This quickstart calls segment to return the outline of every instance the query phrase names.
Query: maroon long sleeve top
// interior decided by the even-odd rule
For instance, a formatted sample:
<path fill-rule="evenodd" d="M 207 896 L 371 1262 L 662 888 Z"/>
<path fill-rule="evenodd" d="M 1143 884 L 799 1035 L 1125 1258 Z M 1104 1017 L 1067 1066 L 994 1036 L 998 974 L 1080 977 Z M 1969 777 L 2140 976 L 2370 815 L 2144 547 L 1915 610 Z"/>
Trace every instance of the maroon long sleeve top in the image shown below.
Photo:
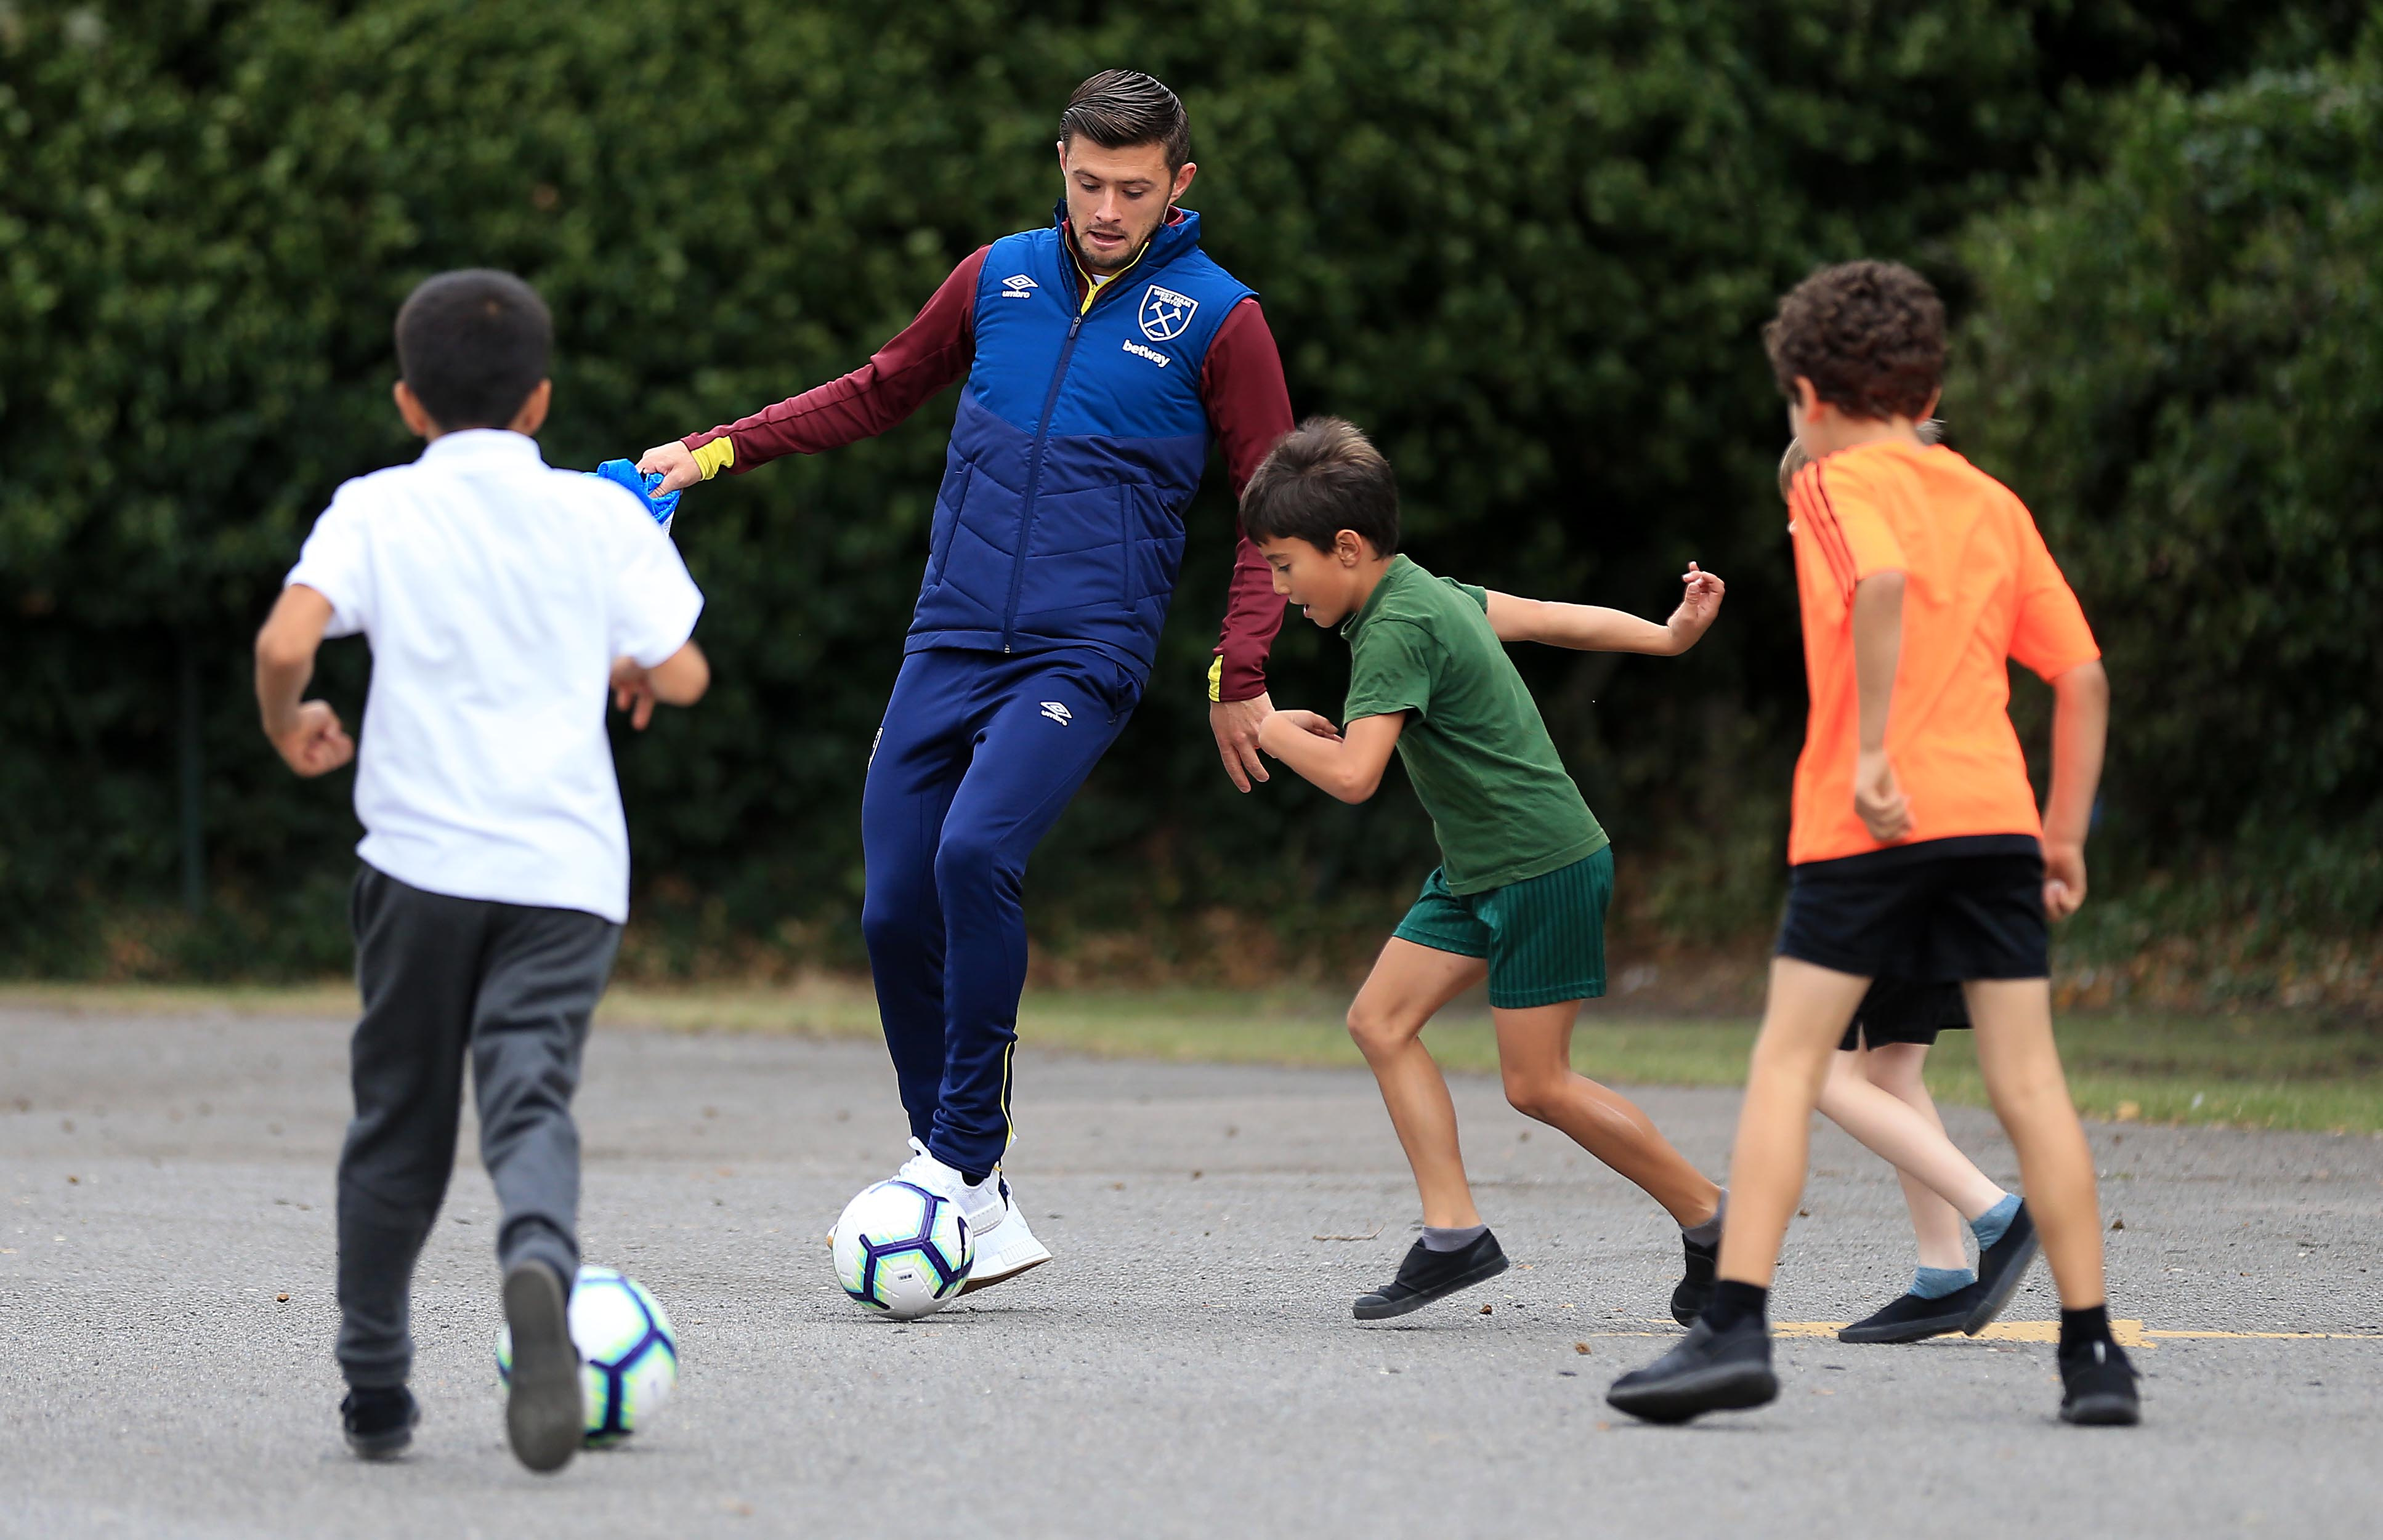
<path fill-rule="evenodd" d="M 727 434 L 734 441 L 733 475 L 789 453 L 818 453 L 888 431 L 936 393 L 968 375 L 973 357 L 972 320 L 980 273 L 989 247 L 977 250 L 954 269 L 910 324 L 853 372 L 734 422 L 689 436 L 684 441 L 691 450 Z M 1224 456 L 1236 499 L 1271 446 L 1294 425 L 1278 351 L 1255 297 L 1243 299 L 1222 323 L 1206 354 L 1201 380 L 1201 399 Z M 1266 693 L 1266 661 L 1286 610 L 1273 590 L 1271 570 L 1237 524 L 1237 551 L 1218 643 L 1215 698 L 1240 702 Z"/>

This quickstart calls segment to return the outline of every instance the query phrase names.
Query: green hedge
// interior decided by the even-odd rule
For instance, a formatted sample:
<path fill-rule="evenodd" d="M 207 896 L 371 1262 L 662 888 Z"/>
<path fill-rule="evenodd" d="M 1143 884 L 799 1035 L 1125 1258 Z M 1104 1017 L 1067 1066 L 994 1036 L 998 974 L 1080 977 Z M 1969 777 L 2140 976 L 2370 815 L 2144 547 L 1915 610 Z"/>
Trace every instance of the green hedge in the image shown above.
<path fill-rule="evenodd" d="M 389 315 L 422 275 L 465 263 L 514 267 L 548 294 L 562 333 L 549 458 L 584 465 L 740 413 L 857 364 L 975 244 L 1048 216 L 1055 107 L 1091 68 L 1128 60 L 1169 79 L 1192 105 L 1211 250 L 1264 291 L 1300 407 L 1354 416 L 1395 456 L 1421 561 L 1478 581 L 1660 611 L 1692 556 L 1734 580 L 1729 616 L 1687 661 L 1527 660 L 1560 742 L 1618 840 L 1637 912 L 1675 931 L 1725 933 L 1759 920 L 1776 892 L 1783 790 L 1802 710 L 1787 557 L 1768 485 L 1780 416 L 1752 334 L 1779 290 L 1818 262 L 1866 252 L 1920 261 L 1966 302 L 1965 261 L 1984 282 L 1990 459 L 2080 409 L 2006 363 L 2045 332 L 2101 370 L 2103 306 L 2030 306 L 2033 218 L 2098 240 L 2138 194 L 2093 181 L 2111 118 L 2201 112 L 2178 92 L 2340 48 L 2358 6 L 1788 0 L 1770 6 L 1606 0 L 1224 0 L 1204 5 L 785 4 L 778 0 L 594 0 L 570 8 L 404 0 L 333 4 L 0 5 L 0 968 L 50 971 L 279 971 L 339 966 L 350 782 L 291 782 L 254 732 L 245 644 L 313 516 L 340 479 L 412 454 L 387 400 Z M 705 705 L 619 745 L 647 915 L 695 944 L 854 956 L 859 779 L 923 551 L 949 397 L 885 438 L 698 491 L 679 519 L 721 683 Z M 1037 925 L 1057 936 L 1232 910 L 1285 915 L 1276 944 L 1321 943 L 1427 864 L 1429 831 L 1401 792 L 1352 812 L 1284 781 L 1243 801 L 1213 764 L 1199 687 L 1229 558 L 1229 503 L 1211 474 L 1150 698 L 1037 864 Z M 2371 715 L 2245 767 L 2246 709 L 2315 697 L 2318 676 L 2290 652 L 2244 657 L 2204 691 L 2121 696 L 2142 749 L 2119 764 L 2113 826 L 2145 868 L 2239 831 L 2330 817 L 2374 740 Z M 2263 395 L 2275 449 L 2229 460 L 2229 505 L 2331 507 L 2364 448 L 2348 427 L 2375 403 L 2373 334 L 2342 333 L 2333 365 L 2360 404 L 2297 428 Z M 2057 465 L 2010 456 L 2007 474 L 2082 554 L 2096 518 L 2149 525 L 2162 493 L 2117 499 L 2084 448 Z M 2185 592 L 2129 569 L 2116 534 L 2079 571 L 2118 660 L 2163 645 Z M 2240 585 L 2229 601 L 2340 671 L 2375 666 L 2371 626 Z M 1278 696 L 1332 705 L 1342 661 L 1294 619 L 1279 652 Z M 175 920 L 183 770 L 198 770 L 206 916 Z M 2281 574 L 2283 547 L 2241 551 L 2218 518 L 2195 559 Z M 354 714 L 366 673 L 360 646 L 327 649 L 324 689 Z M 2206 479 L 2183 418 L 2143 474 Z M 2172 373 L 2117 376 L 2150 433 Z M 1954 247 L 1961 228 L 2025 187 L 2041 204 Z M 2189 340 L 2210 320 L 2180 279 L 2172 318 Z M 2115 179 L 2158 173 L 2149 147 L 2116 159 Z"/>
<path fill-rule="evenodd" d="M 2102 634 L 2116 692 L 2105 842 L 2151 881 L 2101 919 L 2147 923 L 2161 888 L 2201 874 L 2165 915 L 2229 938 L 2250 928 L 2372 930 L 2383 925 L 2383 26 L 2352 56 L 2196 97 L 2155 84 L 2130 93 L 2114 112 L 2107 169 L 2036 189 L 2019 207 L 1976 228 L 1959 248 L 1978 291 L 1949 409 L 1976 457 L 2025 491 Z"/>

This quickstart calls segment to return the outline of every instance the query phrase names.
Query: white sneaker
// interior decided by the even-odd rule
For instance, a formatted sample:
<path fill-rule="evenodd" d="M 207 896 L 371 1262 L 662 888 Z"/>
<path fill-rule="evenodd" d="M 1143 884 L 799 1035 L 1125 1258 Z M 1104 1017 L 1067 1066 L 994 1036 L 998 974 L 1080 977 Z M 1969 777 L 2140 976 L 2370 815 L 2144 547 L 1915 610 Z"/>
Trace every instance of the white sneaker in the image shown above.
<path fill-rule="evenodd" d="M 909 1141 L 914 1156 L 896 1173 L 896 1179 L 911 1182 L 955 1203 L 971 1236 L 981 1238 L 1003 1226 L 1008 1208 L 1003 1185 L 997 1172 L 971 1187 L 963 1173 L 932 1156 L 922 1142 L 914 1137 Z"/>
<path fill-rule="evenodd" d="M 965 1294 L 997 1284 L 1052 1260 L 1052 1253 L 1032 1235 L 1025 1214 L 1007 1191 L 1006 1181 L 1002 1184 L 1008 1213 L 1004 1222 L 992 1234 L 979 1236 L 970 1272 L 960 1291 Z"/>
<path fill-rule="evenodd" d="M 998 1169 L 982 1183 L 970 1188 L 962 1174 L 934 1158 L 915 1137 L 910 1142 L 914 1157 L 897 1173 L 899 1179 L 912 1181 L 957 1202 L 972 1236 L 974 1255 L 969 1275 L 960 1292 L 969 1293 L 999 1283 L 1052 1260 L 1052 1253 L 1035 1238 Z"/>

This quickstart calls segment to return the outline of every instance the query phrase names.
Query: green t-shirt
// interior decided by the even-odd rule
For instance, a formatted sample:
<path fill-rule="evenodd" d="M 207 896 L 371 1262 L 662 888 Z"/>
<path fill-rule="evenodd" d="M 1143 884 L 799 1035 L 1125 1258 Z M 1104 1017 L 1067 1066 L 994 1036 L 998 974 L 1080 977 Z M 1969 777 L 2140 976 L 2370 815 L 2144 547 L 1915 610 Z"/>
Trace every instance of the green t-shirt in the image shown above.
<path fill-rule="evenodd" d="M 1438 577 L 1399 555 L 1360 610 L 1340 627 L 1352 648 L 1351 682 L 1342 721 L 1405 712 L 1398 750 L 1419 799 L 1434 821 L 1450 892 L 1466 895 L 1536 877 L 1585 858 L 1610 844 L 1564 768 L 1531 695 L 1487 619 L 1487 591 Z"/>

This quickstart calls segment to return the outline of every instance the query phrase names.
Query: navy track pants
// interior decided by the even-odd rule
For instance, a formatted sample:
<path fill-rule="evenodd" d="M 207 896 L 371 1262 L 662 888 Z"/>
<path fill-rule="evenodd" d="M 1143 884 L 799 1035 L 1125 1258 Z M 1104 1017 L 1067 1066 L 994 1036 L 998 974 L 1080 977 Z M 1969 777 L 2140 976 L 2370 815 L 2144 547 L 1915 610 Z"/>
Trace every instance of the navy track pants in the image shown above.
<path fill-rule="evenodd" d="M 867 874 L 862 922 L 884 1032 L 913 1133 L 944 1163 L 976 1177 L 999 1164 L 1009 1140 L 1009 1081 L 1017 1014 L 1029 958 L 1021 893 L 1027 859 L 1130 716 L 1142 685 L 1122 665 L 1089 649 L 1021 655 L 930 648 L 907 656 L 870 760 L 861 814 Z"/>

